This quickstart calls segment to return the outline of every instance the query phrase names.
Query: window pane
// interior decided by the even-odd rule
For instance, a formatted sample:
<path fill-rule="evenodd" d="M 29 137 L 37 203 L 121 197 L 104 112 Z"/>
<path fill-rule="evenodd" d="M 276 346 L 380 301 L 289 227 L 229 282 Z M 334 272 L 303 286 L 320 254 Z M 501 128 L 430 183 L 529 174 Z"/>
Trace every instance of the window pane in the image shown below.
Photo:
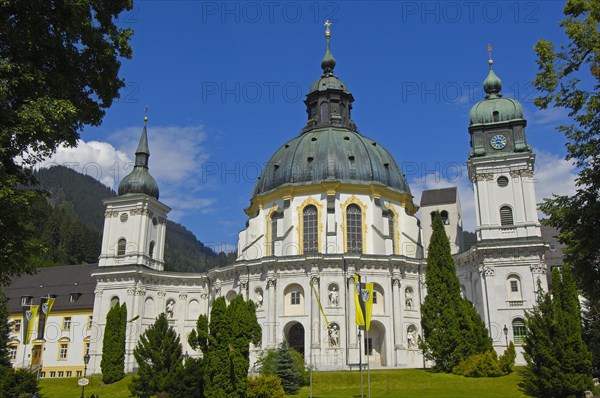
<path fill-rule="evenodd" d="M 360 207 L 354 204 L 348 206 L 346 211 L 347 215 L 347 232 L 347 251 L 350 253 L 362 253 L 362 222 L 361 211 Z"/>
<path fill-rule="evenodd" d="M 277 236 L 277 221 L 275 218 L 275 212 L 271 217 L 271 248 L 270 246 L 271 253 L 269 254 L 274 255 L 275 253 L 275 243 Z"/>
<path fill-rule="evenodd" d="M 303 213 L 303 253 L 308 254 L 316 254 L 318 251 L 318 214 L 317 209 L 314 205 L 309 205 L 304 208 Z"/>
<path fill-rule="evenodd" d="M 504 206 L 500 208 L 500 212 L 501 224 L 503 226 L 512 225 L 514 224 L 513 219 L 512 209 L 508 206 Z"/>
<path fill-rule="evenodd" d="M 521 320 L 514 320 L 512 326 L 513 326 L 513 330 L 514 340 L 516 344 L 522 344 L 523 340 L 526 335 L 526 330 L 524 322 Z"/>
<path fill-rule="evenodd" d="M 392 242 L 392 254 L 395 254 L 396 250 L 395 246 L 396 246 L 395 238 L 394 223 L 394 213 L 390 211 L 388 214 L 389 235 Z"/>
<path fill-rule="evenodd" d="M 125 239 L 121 239 L 118 241 L 117 254 L 118 255 L 125 255 L 126 245 L 126 241 Z"/>
<path fill-rule="evenodd" d="M 513 292 L 517 292 L 519 291 L 518 286 L 518 282 L 515 280 L 513 280 L 510 282 L 511 286 L 511 291 Z"/>

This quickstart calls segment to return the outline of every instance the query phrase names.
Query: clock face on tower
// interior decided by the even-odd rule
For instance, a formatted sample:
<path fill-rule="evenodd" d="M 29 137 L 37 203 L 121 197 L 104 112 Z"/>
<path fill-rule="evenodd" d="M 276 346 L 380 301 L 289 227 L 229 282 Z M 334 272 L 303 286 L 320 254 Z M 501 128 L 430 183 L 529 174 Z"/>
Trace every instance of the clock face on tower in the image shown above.
<path fill-rule="evenodd" d="M 506 138 L 504 135 L 498 134 L 493 136 L 490 140 L 490 144 L 494 149 L 498 150 L 502 149 L 506 146 L 507 142 Z"/>

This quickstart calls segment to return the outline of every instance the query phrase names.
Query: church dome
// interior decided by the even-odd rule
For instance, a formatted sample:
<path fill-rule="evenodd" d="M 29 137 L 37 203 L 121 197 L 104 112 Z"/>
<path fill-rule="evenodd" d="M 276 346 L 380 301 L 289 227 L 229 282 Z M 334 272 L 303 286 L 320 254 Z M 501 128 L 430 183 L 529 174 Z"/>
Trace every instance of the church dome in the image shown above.
<path fill-rule="evenodd" d="M 523 119 L 523 110 L 522 106 L 517 100 L 510 98 L 503 98 L 501 92 L 501 80 L 494 72 L 492 68 L 493 62 L 490 58 L 490 70 L 483 84 L 486 95 L 485 99 L 475 104 L 470 111 L 470 125 L 495 123 Z"/>
<path fill-rule="evenodd" d="M 337 181 L 358 184 L 379 183 L 401 193 L 410 193 L 409 187 L 397 163 L 387 150 L 373 140 L 363 136 L 357 132 L 347 129 L 331 127 L 306 132 L 284 144 L 272 156 L 263 170 L 255 187 L 253 197 L 283 186 L 315 184 L 326 181 Z"/>
<path fill-rule="evenodd" d="M 146 122 L 148 117 L 144 117 L 144 125 L 138 146 L 136 152 L 136 156 L 134 168 L 132 172 L 123 178 L 120 183 L 118 189 L 118 195 L 137 194 L 144 194 L 159 199 L 159 191 L 158 186 L 155 180 L 150 174 L 148 170 L 148 159 L 150 155 L 148 146 Z"/>
<path fill-rule="evenodd" d="M 326 32 L 326 52 L 321 64 L 323 75 L 313 83 L 305 101 L 308 118 L 307 124 L 299 136 L 292 139 L 279 148 L 272 156 L 263 170 L 254 189 L 253 197 L 257 196 L 283 186 L 316 184 L 327 181 L 336 181 L 354 184 L 381 184 L 400 193 L 410 194 L 410 190 L 402 172 L 389 152 L 375 141 L 360 134 L 351 118 L 352 103 L 354 99 L 344 82 L 333 73 L 336 63 L 330 50 L 330 33 L 329 26 Z"/>

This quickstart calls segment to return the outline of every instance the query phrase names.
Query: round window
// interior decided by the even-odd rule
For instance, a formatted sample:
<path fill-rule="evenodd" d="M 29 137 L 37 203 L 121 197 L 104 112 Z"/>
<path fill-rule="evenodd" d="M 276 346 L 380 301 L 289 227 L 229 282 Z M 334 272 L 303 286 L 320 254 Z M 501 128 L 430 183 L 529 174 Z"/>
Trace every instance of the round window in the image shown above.
<path fill-rule="evenodd" d="M 122 213 L 120 216 L 120 221 L 122 222 L 126 222 L 128 219 L 128 214 L 126 213 Z"/>
<path fill-rule="evenodd" d="M 498 185 L 501 187 L 506 187 L 508 185 L 509 181 L 507 177 L 505 176 L 500 176 L 497 180 Z"/>

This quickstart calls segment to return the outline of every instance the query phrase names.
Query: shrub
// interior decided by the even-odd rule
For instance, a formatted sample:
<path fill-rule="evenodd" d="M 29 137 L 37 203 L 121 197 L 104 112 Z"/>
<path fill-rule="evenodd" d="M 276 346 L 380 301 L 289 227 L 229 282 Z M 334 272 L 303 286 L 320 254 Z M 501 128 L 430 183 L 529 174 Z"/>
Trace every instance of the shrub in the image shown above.
<path fill-rule="evenodd" d="M 301 386 L 308 384 L 308 379 L 309 375 L 304 364 L 304 360 L 301 354 L 284 344 L 278 348 L 264 351 L 261 357 L 258 361 L 258 365 L 262 368 L 260 371 L 262 375 L 275 375 L 279 377 L 285 393 L 289 395 L 296 394 Z"/>
<path fill-rule="evenodd" d="M 247 398 L 282 398 L 285 396 L 285 392 L 282 386 L 280 377 L 274 375 L 262 375 L 256 378 L 249 378 L 248 391 Z"/>
<path fill-rule="evenodd" d="M 498 377 L 511 373 L 515 362 L 516 354 L 513 342 L 511 342 L 503 355 L 498 357 L 495 350 L 486 351 L 485 353 L 472 355 L 462 361 L 456 366 L 453 369 L 453 373 L 469 377 Z"/>
<path fill-rule="evenodd" d="M 512 373 L 513 367 L 515 363 L 516 355 L 515 347 L 512 341 L 511 341 L 508 348 L 505 351 L 503 355 L 499 357 L 499 362 L 500 368 L 503 374 L 508 374 Z"/>

